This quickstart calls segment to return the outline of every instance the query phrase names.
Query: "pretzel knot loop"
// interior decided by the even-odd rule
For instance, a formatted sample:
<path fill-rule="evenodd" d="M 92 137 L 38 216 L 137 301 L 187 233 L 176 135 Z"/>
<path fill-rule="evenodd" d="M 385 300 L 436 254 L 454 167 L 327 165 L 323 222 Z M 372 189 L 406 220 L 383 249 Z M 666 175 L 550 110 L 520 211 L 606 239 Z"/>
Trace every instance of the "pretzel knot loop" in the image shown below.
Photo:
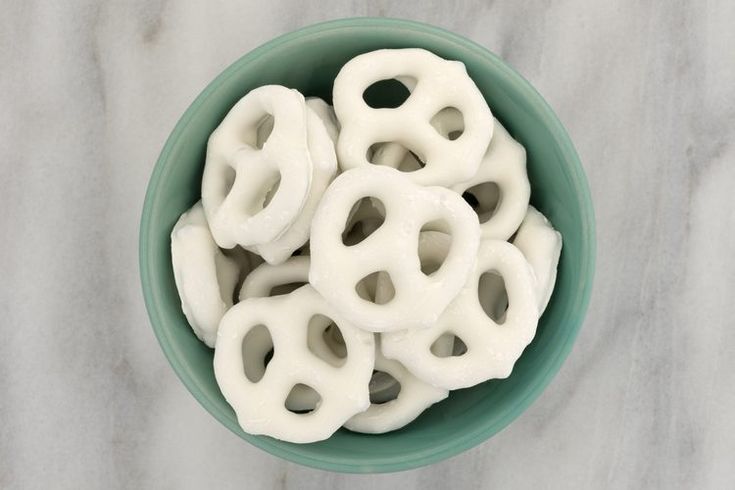
<path fill-rule="evenodd" d="M 214 359 L 215 376 L 223 394 L 236 413 L 240 424 L 245 431 L 254 434 L 264 434 L 291 442 L 306 443 L 327 438 L 351 417 L 367 408 L 370 404 L 368 386 L 374 362 L 374 344 L 373 335 L 356 328 L 330 307 L 314 289 L 307 285 L 285 296 L 248 299 L 237 304 L 223 317 L 218 333 Z M 339 329 L 347 351 L 344 357 L 333 354 L 328 357 L 309 348 L 309 330 L 327 328 L 333 323 Z M 309 413 L 295 413 L 298 409 L 288 402 L 291 394 L 296 393 L 304 401 L 303 390 L 315 392 L 315 400 L 311 407 L 302 406 Z M 272 357 L 268 360 L 268 353 L 272 349 Z"/>
<path fill-rule="evenodd" d="M 449 303 L 459 292 L 473 267 L 479 242 L 479 228 L 476 214 L 458 194 L 442 187 L 422 187 L 413 183 L 403 174 L 393 169 L 375 166 L 347 171 L 336 178 L 324 195 L 312 223 L 310 283 L 339 311 L 363 329 L 374 332 L 384 332 L 398 329 L 427 327 L 434 323 Z M 352 206 L 367 197 L 380 202 L 385 212 L 384 222 L 371 234 L 359 243 L 347 246 L 340 238 L 351 213 Z M 444 260 L 436 270 L 427 274 L 423 270 L 418 251 L 420 232 L 431 229 L 451 235 L 451 244 Z M 390 294 L 373 302 L 360 295 L 360 282 L 375 274 L 381 275 L 391 283 Z"/>
<path fill-rule="evenodd" d="M 307 135 L 307 109 L 303 96 L 296 91 L 280 86 L 270 85 L 252 90 L 235 105 L 210 137 L 202 183 L 202 201 L 213 236 L 218 245 L 224 248 L 231 248 L 238 244 L 245 247 L 271 242 L 280 236 L 297 217 L 309 195 L 312 178 L 312 168 Z M 325 131 L 324 138 L 329 139 Z"/>
<path fill-rule="evenodd" d="M 424 49 L 384 49 L 357 56 L 344 65 L 335 80 L 333 94 L 334 109 L 342 127 L 336 150 L 343 170 L 369 165 L 370 150 L 375 144 L 394 143 L 401 145 L 418 156 L 423 167 L 409 173 L 410 179 L 419 184 L 449 186 L 469 179 L 474 176 L 491 139 L 493 131 L 493 117 L 481 93 L 469 76 L 462 62 L 445 60 Z M 372 108 L 364 101 L 363 94 L 372 84 L 387 79 L 398 79 L 411 93 L 407 100 L 397 108 Z M 437 115 L 450 112 L 459 120 L 458 129 L 451 134 L 441 134 L 434 121 Z"/>

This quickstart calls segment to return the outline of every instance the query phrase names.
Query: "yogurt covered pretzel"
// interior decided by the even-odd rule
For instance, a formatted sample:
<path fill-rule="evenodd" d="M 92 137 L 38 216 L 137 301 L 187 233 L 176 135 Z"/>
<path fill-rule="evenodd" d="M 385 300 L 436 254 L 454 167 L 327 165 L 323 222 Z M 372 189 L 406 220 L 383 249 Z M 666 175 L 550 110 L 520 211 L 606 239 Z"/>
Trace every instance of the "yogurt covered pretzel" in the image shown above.
<path fill-rule="evenodd" d="M 279 237 L 297 217 L 309 195 L 312 167 L 307 136 L 307 110 L 303 96 L 298 92 L 275 84 L 254 89 L 236 103 L 209 139 L 206 162 L 202 182 L 202 203 L 216 243 L 223 248 L 231 248 L 238 244 L 245 247 L 269 242 Z M 271 117 L 273 126 L 267 139 L 261 135 Z M 258 139 L 265 141 L 259 149 Z"/>
<path fill-rule="evenodd" d="M 412 181 L 418 184 L 448 186 L 470 179 L 476 172 L 492 136 L 492 114 L 479 90 L 467 73 L 462 62 L 445 60 L 426 50 L 412 48 L 379 50 L 357 56 L 345 64 L 335 79 L 333 93 L 334 110 L 342 127 L 336 150 L 343 170 L 371 165 L 367 158 L 370 147 L 377 143 L 396 142 L 416 153 L 425 163 L 424 167 L 409 174 Z M 363 93 L 373 83 L 388 79 L 398 79 L 412 92 L 402 106 L 392 109 L 372 108 L 363 100 Z M 435 115 L 446 108 L 454 108 L 462 115 L 464 130 L 457 139 L 451 140 L 438 133 L 431 123 Z"/>
<path fill-rule="evenodd" d="M 269 297 L 285 293 L 278 293 L 279 289 L 287 285 L 296 285 L 302 288 L 308 281 L 310 259 L 307 255 L 302 257 L 293 257 L 280 265 L 263 264 L 252 272 L 245 280 L 240 291 L 240 301 L 250 298 Z M 340 330 L 330 322 L 316 317 L 309 326 L 308 337 L 308 343 L 309 349 L 315 352 L 321 357 L 327 359 L 333 364 L 338 365 L 346 354 L 346 347 Z M 297 385 L 287 400 L 287 408 L 294 410 L 308 410 L 316 408 L 318 398 L 313 391 L 303 389 Z M 371 290 L 366 290 L 361 293 L 368 297 L 375 297 L 375 283 Z M 257 356 L 253 356 L 252 362 L 257 362 Z M 257 369 L 254 365 L 251 369 Z M 446 347 L 450 350 L 452 346 Z"/>
<path fill-rule="evenodd" d="M 481 243 L 478 255 L 478 262 L 465 287 L 443 314 L 436 324 L 426 329 L 403 330 L 384 334 L 382 338 L 382 350 L 385 356 L 399 361 L 416 376 L 438 387 L 449 389 L 465 388 L 492 378 L 504 378 L 510 375 L 515 362 L 534 337 L 539 316 L 538 312 L 534 278 L 530 267 L 521 252 L 511 244 L 498 240 L 486 240 Z M 509 300 L 509 306 L 502 324 L 498 324 L 486 315 L 478 299 L 478 284 L 482 274 L 490 270 L 503 276 Z M 432 343 L 447 333 L 456 335 L 467 346 L 467 351 L 460 355 L 439 358 L 431 350 Z"/>
<path fill-rule="evenodd" d="M 264 263 L 251 272 L 244 280 L 239 293 L 240 301 L 252 298 L 260 298 L 278 296 L 282 294 L 287 294 L 307 284 L 310 261 L 308 256 L 292 257 L 282 264 L 275 265 Z M 331 324 L 324 321 L 325 325 L 309 325 L 307 343 L 310 349 L 318 351 L 323 356 L 334 356 L 333 351 L 345 349 L 343 341 L 341 346 L 327 345 L 324 332 Z M 289 410 L 312 410 L 318 405 L 319 397 L 314 391 L 306 389 L 300 385 L 296 385 L 286 401 L 286 405 Z M 269 342 L 269 336 L 255 331 L 252 339 L 254 352 L 268 352 L 273 345 L 268 344 L 266 349 L 264 342 Z M 264 373 L 264 367 L 257 365 L 262 357 L 255 355 L 243 360 L 253 372 L 258 372 L 262 368 Z M 297 286 L 292 291 L 280 291 L 287 286 Z M 333 359 L 336 364 L 340 361 Z M 311 321 L 320 321 L 316 318 Z"/>
<path fill-rule="evenodd" d="M 268 262 L 274 264 L 282 263 L 297 249 L 303 245 L 308 240 L 312 218 L 321 197 L 337 172 L 337 162 L 333 143 L 324 122 L 309 105 L 317 105 L 322 110 L 329 110 L 329 105 L 325 108 L 313 101 L 311 104 L 307 104 L 307 129 L 309 154 L 312 165 L 311 183 L 308 195 L 302 209 L 294 220 L 280 236 L 274 240 L 263 244 L 255 245 L 255 250 Z M 326 105 L 320 98 L 316 100 Z"/>
<path fill-rule="evenodd" d="M 335 308 L 361 328 L 375 332 L 389 331 L 401 328 L 421 328 L 431 326 L 462 287 L 474 264 L 479 240 L 479 229 L 476 216 L 460 196 L 450 190 L 438 187 L 421 187 L 414 184 L 403 174 L 390 168 L 374 166 L 347 171 L 338 176 L 324 195 L 312 223 L 310 282 Z M 353 205 L 364 197 L 373 197 L 381 201 L 387 211 L 384 223 L 362 242 L 349 246 L 343 244 L 341 236 Z M 420 232 L 427 225 L 435 226 L 452 236 L 452 244 L 443 265 L 431 275 L 422 273 L 417 248 Z M 372 303 L 361 298 L 355 288 L 363 278 L 380 271 L 388 272 L 394 287 L 394 297 L 384 304 Z"/>
<path fill-rule="evenodd" d="M 326 303 L 312 287 L 306 286 L 284 296 L 248 299 L 233 307 L 223 318 L 219 329 L 214 359 L 215 376 L 223 394 L 236 413 L 241 427 L 250 434 L 264 434 L 290 442 L 305 443 L 326 439 L 351 417 L 369 407 L 368 385 L 374 361 L 374 342 L 372 334 L 357 329 Z M 323 315 L 332 319 L 340 329 L 348 353 L 343 364 L 338 367 L 319 357 L 308 349 L 308 326 L 314 315 Z M 262 332 L 262 326 L 267 329 L 272 340 L 273 357 L 261 373 L 243 373 L 244 358 L 251 354 L 260 358 L 268 344 L 259 340 L 253 349 L 249 349 L 247 333 L 254 330 Z M 307 414 L 294 413 L 285 406 L 288 395 L 296 384 L 308 385 L 319 394 L 320 400 L 313 411 Z"/>
<path fill-rule="evenodd" d="M 181 215 L 171 233 L 171 254 L 175 281 L 181 301 L 182 310 L 197 337 L 210 347 L 214 346 L 219 323 L 223 315 L 233 305 L 233 293 L 240 275 L 238 261 L 223 254 L 214 241 L 207 225 L 201 202 L 197 202 L 191 209 Z"/>
<path fill-rule="evenodd" d="M 536 295 L 538 299 L 539 312 L 543 313 L 549 301 L 555 285 L 558 264 L 562 247 L 562 238 L 560 233 L 554 229 L 546 217 L 536 210 L 533 206 L 529 206 L 527 213 L 512 243 L 523 253 L 534 272 L 536 283 Z"/>

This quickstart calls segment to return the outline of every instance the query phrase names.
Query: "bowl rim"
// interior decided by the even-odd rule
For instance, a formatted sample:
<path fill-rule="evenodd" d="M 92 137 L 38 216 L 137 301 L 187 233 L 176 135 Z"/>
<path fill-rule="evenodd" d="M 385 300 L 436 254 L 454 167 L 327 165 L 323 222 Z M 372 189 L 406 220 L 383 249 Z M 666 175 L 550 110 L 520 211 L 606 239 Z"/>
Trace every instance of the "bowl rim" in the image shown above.
<path fill-rule="evenodd" d="M 190 392 L 207 411 L 232 432 L 264 451 L 292 462 L 319 469 L 350 473 L 378 473 L 407 470 L 427 465 L 453 457 L 485 441 L 502 430 L 523 413 L 540 395 L 555 376 L 571 351 L 587 310 L 594 280 L 596 250 L 594 210 L 588 183 L 578 155 L 565 128 L 549 105 L 530 83 L 510 65 L 478 43 L 442 28 L 411 20 L 393 18 L 353 17 L 316 23 L 279 36 L 244 54 L 213 79 L 188 107 L 171 132 L 156 162 L 148 184 L 141 216 L 139 238 L 139 264 L 144 302 L 153 330 L 166 358 L 176 374 Z M 165 322 L 159 308 L 159 293 L 153 288 L 150 241 L 152 217 L 165 168 L 165 164 L 183 132 L 206 99 L 212 95 L 223 82 L 250 63 L 274 48 L 304 37 L 328 31 L 354 28 L 377 27 L 416 31 L 423 35 L 435 36 L 456 44 L 491 63 L 500 76 L 512 79 L 517 89 L 530 104 L 534 105 L 559 146 L 560 151 L 579 190 L 578 200 L 587 205 L 581 206 L 583 248 L 589 252 L 581 264 L 583 275 L 575 309 L 579 314 L 576 323 L 567 329 L 567 335 L 563 344 L 549 364 L 549 369 L 533 383 L 500 420 L 493 423 L 479 424 L 476 430 L 423 451 L 417 451 L 398 461 L 384 460 L 364 464 L 348 460 L 327 460 L 312 456 L 300 446 L 273 445 L 271 438 L 243 433 L 231 425 L 231 417 L 209 400 L 171 341 L 170 336 L 163 326 Z"/>

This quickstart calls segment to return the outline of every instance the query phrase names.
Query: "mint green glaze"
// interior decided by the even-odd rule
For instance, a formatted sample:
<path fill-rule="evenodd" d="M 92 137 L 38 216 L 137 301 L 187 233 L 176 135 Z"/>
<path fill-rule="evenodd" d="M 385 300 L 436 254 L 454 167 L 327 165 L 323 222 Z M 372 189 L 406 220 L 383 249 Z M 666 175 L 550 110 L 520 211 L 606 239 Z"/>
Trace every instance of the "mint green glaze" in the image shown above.
<path fill-rule="evenodd" d="M 308 466 L 337 471 L 364 473 L 398 471 L 425 465 L 451 457 L 488 439 L 518 417 L 549 383 L 569 353 L 586 312 L 594 273 L 595 237 L 593 210 L 586 179 L 568 134 L 540 95 L 514 70 L 479 45 L 439 28 L 398 19 L 342 19 L 312 26 L 275 39 L 242 57 L 215 79 L 188 108 L 167 141 L 152 174 L 145 201 L 140 230 L 140 268 L 144 296 L 151 322 L 162 348 L 174 370 L 194 396 L 221 423 L 247 441 L 275 455 Z M 212 351 L 196 339 L 182 314 L 172 274 L 169 233 L 180 214 L 198 200 L 207 138 L 229 109 L 241 97 L 257 86 L 274 83 L 296 88 L 308 95 L 318 95 L 330 100 L 332 82 L 341 65 L 354 56 L 378 48 L 423 47 L 447 59 L 462 60 L 498 118 L 527 149 L 533 204 L 549 218 L 565 238 L 555 293 L 541 321 L 536 338 L 526 350 L 508 379 L 487 382 L 472 388 L 456 391 L 402 430 L 378 436 L 357 434 L 342 430 L 321 443 L 299 445 L 243 433 L 215 382 L 212 366 Z"/>

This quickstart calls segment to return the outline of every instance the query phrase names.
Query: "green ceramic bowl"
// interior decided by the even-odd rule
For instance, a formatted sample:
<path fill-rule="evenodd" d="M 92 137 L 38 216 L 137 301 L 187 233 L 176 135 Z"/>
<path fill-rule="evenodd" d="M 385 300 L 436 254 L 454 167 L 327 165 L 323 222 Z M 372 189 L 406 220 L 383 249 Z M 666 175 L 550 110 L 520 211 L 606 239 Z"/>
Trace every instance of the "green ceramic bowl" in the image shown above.
<path fill-rule="evenodd" d="M 586 179 L 569 136 L 546 102 L 519 74 L 483 47 L 450 32 L 420 23 L 389 19 L 358 18 L 334 21 L 311 26 L 275 39 L 242 57 L 217 77 L 187 109 L 169 137 L 156 164 L 146 194 L 140 232 L 140 262 L 143 293 L 153 329 L 173 369 L 197 400 L 221 423 L 248 442 L 275 455 L 300 464 L 328 470 L 365 473 L 403 470 L 429 464 L 450 457 L 487 440 L 520 415 L 551 381 L 571 349 L 587 308 L 594 271 L 595 239 L 593 209 Z M 324 442 L 300 445 L 244 433 L 216 384 L 212 366 L 213 352 L 196 339 L 182 313 L 172 271 L 169 234 L 179 215 L 199 199 L 207 138 L 235 102 L 249 91 L 264 84 L 280 84 L 331 100 L 332 81 L 342 65 L 356 55 L 374 49 L 416 47 L 427 49 L 447 59 L 462 61 L 501 123 L 527 148 L 533 204 L 544 213 L 562 234 L 564 242 L 555 293 L 539 325 L 537 336 L 521 357 L 509 379 L 491 381 L 471 388 L 452 392 L 449 398 L 434 406 L 404 429 L 381 435 L 363 435 L 341 430 Z"/>

